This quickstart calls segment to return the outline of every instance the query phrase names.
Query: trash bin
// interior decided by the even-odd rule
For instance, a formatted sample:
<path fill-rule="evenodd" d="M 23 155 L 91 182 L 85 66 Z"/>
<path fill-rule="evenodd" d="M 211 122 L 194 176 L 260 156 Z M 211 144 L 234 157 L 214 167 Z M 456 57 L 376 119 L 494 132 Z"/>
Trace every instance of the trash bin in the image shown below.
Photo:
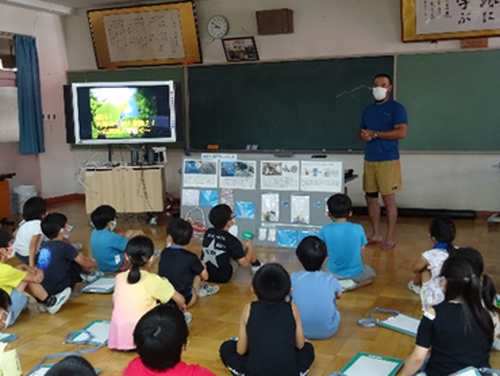
<path fill-rule="evenodd" d="M 37 190 L 35 186 L 33 185 L 20 185 L 15 187 L 14 186 L 13 191 L 17 197 L 17 205 L 18 213 L 22 214 L 23 210 L 24 203 L 30 198 L 36 196 L 37 196 Z"/>

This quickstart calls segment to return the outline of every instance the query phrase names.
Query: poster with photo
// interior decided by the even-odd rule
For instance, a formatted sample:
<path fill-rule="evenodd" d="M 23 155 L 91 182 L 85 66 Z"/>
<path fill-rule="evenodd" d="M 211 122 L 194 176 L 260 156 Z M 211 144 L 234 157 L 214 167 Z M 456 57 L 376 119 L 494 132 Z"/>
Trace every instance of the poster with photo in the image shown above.
<path fill-rule="evenodd" d="M 299 161 L 261 161 L 261 173 L 260 171 L 261 187 L 262 190 L 286 190 L 295 191 L 299 189 Z"/>
<path fill-rule="evenodd" d="M 219 179 L 219 186 L 222 188 L 234 189 L 253 190 L 256 188 L 256 161 L 227 160 L 220 160 Z"/>
<path fill-rule="evenodd" d="M 310 224 L 310 196 L 301 196 L 291 195 L 291 223 L 296 224 Z"/>
<path fill-rule="evenodd" d="M 301 161 L 300 182 L 300 190 L 303 191 L 338 193 L 342 193 L 344 189 L 343 182 L 343 162 L 316 161 L 312 160 L 312 161 Z"/>
<path fill-rule="evenodd" d="M 279 193 L 267 193 L 261 195 L 262 201 L 262 205 L 261 207 L 262 211 L 262 215 L 261 220 L 267 222 L 279 222 L 279 208 L 280 204 L 279 199 Z"/>
<path fill-rule="evenodd" d="M 186 187 L 211 188 L 217 188 L 218 178 L 218 162 L 214 160 L 189 159 L 185 159 L 183 163 L 183 186 Z"/>

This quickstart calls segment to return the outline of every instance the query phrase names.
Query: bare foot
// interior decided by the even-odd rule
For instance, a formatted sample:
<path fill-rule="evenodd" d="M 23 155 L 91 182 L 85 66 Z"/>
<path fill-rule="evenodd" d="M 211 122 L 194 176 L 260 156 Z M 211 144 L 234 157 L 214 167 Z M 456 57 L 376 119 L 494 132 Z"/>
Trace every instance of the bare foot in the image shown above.
<path fill-rule="evenodd" d="M 376 236 L 374 235 L 367 239 L 367 243 L 368 245 L 379 244 L 381 243 L 383 239 L 382 236 Z"/>
<path fill-rule="evenodd" d="M 383 242 L 380 247 L 383 250 L 389 250 L 395 247 L 396 246 L 396 242 L 394 241 L 389 241 L 387 240 Z"/>

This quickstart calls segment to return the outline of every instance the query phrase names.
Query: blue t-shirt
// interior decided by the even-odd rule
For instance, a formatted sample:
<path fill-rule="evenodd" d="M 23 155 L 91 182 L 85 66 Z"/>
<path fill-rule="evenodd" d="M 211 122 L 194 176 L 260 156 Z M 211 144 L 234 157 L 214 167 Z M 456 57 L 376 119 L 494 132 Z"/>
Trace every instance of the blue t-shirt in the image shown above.
<path fill-rule="evenodd" d="M 298 307 L 304 331 L 305 337 L 309 339 L 324 339 L 333 335 L 338 329 L 340 318 L 340 314 L 336 306 L 336 294 L 342 291 L 340 284 L 334 276 L 326 272 L 320 271 L 311 272 L 307 271 L 302 271 L 291 274 L 292 292 L 292 297 L 293 301 Z"/>
<path fill-rule="evenodd" d="M 382 104 L 375 103 L 365 108 L 362 117 L 361 128 L 366 129 L 370 129 L 376 131 L 392 131 L 397 124 L 407 124 L 407 116 L 405 108 L 399 103 L 392 99 Z M 378 138 L 366 143 L 365 150 L 365 161 L 389 161 L 399 159 L 398 140 L 387 140 Z"/>
<path fill-rule="evenodd" d="M 128 242 L 128 239 L 107 229 L 100 230 L 94 229 L 90 238 L 90 243 L 92 254 L 98 264 L 98 270 L 105 272 L 114 272 L 119 269 L 123 262 L 123 253 Z"/>
<path fill-rule="evenodd" d="M 336 275 L 346 278 L 351 278 L 360 275 L 363 270 L 363 266 L 361 254 L 362 247 L 367 243 L 365 232 L 361 225 L 348 222 L 333 222 L 322 227 L 319 236 L 326 244 L 328 253 L 328 260 L 327 267 L 330 272 Z"/>

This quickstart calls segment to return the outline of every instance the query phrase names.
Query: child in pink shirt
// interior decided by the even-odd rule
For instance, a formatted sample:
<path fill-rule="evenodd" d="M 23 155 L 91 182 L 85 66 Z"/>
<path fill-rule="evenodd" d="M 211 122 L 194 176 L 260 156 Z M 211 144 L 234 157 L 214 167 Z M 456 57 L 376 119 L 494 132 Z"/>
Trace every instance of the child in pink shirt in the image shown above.
<path fill-rule="evenodd" d="M 126 350 L 134 350 L 133 332 L 137 323 L 142 316 L 157 305 L 157 300 L 164 304 L 172 299 L 183 312 L 186 308 L 184 297 L 178 293 L 167 279 L 158 276 L 147 271 L 154 260 L 154 245 L 151 239 L 143 235 L 132 238 L 128 243 L 125 252 L 132 266 L 130 270 L 117 275 L 113 300 L 114 305 L 112 314 L 108 345 L 109 349 Z"/>

